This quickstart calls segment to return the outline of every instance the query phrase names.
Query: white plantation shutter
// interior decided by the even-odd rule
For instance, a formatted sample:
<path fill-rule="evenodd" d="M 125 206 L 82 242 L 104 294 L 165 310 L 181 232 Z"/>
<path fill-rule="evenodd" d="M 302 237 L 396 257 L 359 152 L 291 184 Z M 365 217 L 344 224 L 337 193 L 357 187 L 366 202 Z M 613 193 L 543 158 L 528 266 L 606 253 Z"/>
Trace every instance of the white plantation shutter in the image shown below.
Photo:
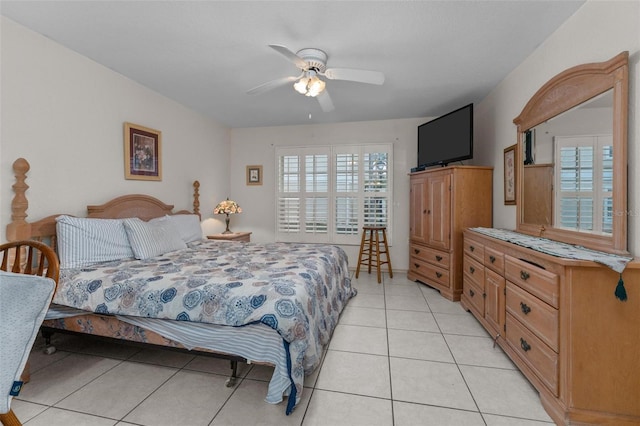
<path fill-rule="evenodd" d="M 305 155 L 305 183 L 304 188 L 305 210 L 305 225 L 304 230 L 306 234 L 327 234 L 328 230 L 328 206 L 329 198 L 328 194 L 329 186 L 329 154 L 315 154 Z"/>
<path fill-rule="evenodd" d="M 358 221 L 360 205 L 358 197 L 359 179 L 359 156 L 354 147 L 354 152 L 344 152 L 335 154 L 335 212 L 336 234 L 348 238 L 359 233 Z"/>
<path fill-rule="evenodd" d="M 600 153 L 602 161 L 602 184 L 601 188 L 602 192 L 602 232 L 612 234 L 613 216 L 613 147 L 612 136 L 607 137 L 600 137 Z"/>
<path fill-rule="evenodd" d="M 286 155 L 279 158 L 278 167 L 278 190 L 277 207 L 278 211 L 277 220 L 277 231 L 279 234 L 284 233 L 292 233 L 297 234 L 300 230 L 300 220 L 301 182 L 300 178 L 301 174 L 301 169 L 300 158 L 295 155 Z"/>
<path fill-rule="evenodd" d="M 359 245 L 362 226 L 367 225 L 387 226 L 388 240 L 392 239 L 391 220 L 391 208 L 392 144 L 377 144 L 373 145 L 350 145 L 315 147 L 282 147 L 277 149 L 278 174 L 277 237 L 278 241 L 303 241 Z"/>
<path fill-rule="evenodd" d="M 557 207 L 555 219 L 557 226 L 570 229 L 611 233 L 612 229 L 612 183 L 613 179 L 612 158 L 612 136 L 573 136 L 555 138 L 556 176 L 556 203 Z"/>
<path fill-rule="evenodd" d="M 387 153 L 381 152 L 364 152 L 364 225 L 369 226 L 388 226 L 389 207 L 388 204 L 388 188 L 389 183 L 387 170 L 388 164 L 388 157 Z"/>

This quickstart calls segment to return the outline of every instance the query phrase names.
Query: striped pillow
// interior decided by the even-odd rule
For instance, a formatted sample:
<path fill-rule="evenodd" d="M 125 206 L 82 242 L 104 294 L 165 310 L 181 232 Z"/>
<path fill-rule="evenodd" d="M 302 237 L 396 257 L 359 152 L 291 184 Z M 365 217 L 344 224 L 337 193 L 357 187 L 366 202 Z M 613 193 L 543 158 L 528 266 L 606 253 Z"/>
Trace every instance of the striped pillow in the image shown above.
<path fill-rule="evenodd" d="M 57 245 L 61 268 L 79 268 L 102 262 L 133 258 L 133 253 L 123 223 L 124 219 L 106 219 L 80 218 L 64 215 L 56 217 Z"/>
<path fill-rule="evenodd" d="M 135 259 L 146 259 L 176 250 L 187 248 L 186 244 L 182 239 L 178 230 L 174 224 L 165 217 L 161 217 L 147 222 L 137 218 L 124 219 L 124 227 L 134 254 Z"/>

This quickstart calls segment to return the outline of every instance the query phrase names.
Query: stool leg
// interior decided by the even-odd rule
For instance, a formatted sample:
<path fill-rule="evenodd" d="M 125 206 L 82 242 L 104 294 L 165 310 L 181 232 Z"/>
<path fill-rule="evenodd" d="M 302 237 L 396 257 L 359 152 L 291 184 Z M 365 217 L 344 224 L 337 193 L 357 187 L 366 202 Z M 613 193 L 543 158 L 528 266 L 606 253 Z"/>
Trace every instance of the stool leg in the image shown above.
<path fill-rule="evenodd" d="M 372 230 L 368 230 L 369 234 L 369 238 L 368 243 L 369 241 L 368 250 L 368 272 L 370 275 L 371 271 L 372 264 L 373 246 L 373 232 Z"/>
<path fill-rule="evenodd" d="M 375 232 L 375 239 L 376 257 L 377 279 L 378 283 L 380 284 L 382 280 L 381 279 L 381 274 L 380 253 L 380 248 L 379 243 L 380 245 L 379 236 L 379 231 L 377 230 L 373 232 Z"/>
<path fill-rule="evenodd" d="M 358 261 L 355 277 L 357 279 L 359 275 L 362 259 L 364 248 L 366 231 L 364 231 L 362 235 L 361 243 L 359 252 Z"/>
<path fill-rule="evenodd" d="M 384 229 L 383 228 L 382 232 L 384 247 L 385 252 L 389 273 L 390 278 L 393 278 L 392 266 L 390 258 L 386 234 L 386 230 Z"/>

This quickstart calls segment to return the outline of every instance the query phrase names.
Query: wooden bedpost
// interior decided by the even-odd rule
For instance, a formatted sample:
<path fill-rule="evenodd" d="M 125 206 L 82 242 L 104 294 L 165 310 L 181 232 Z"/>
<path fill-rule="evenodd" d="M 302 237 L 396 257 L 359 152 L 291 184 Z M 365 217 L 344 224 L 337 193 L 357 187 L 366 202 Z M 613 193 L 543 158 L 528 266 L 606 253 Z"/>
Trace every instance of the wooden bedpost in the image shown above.
<path fill-rule="evenodd" d="M 197 180 L 193 182 L 194 191 L 193 198 L 193 213 L 197 214 L 200 218 L 201 219 L 200 211 L 199 209 L 200 205 L 199 196 L 199 188 L 200 184 L 198 180 Z"/>
<path fill-rule="evenodd" d="M 30 239 L 31 235 L 31 225 L 26 222 L 28 203 L 25 193 L 29 187 L 26 183 L 26 174 L 29 170 L 30 166 L 27 160 L 23 158 L 18 158 L 13 164 L 13 168 L 15 175 L 16 181 L 12 187 L 15 194 L 11 204 L 12 214 L 12 221 L 7 225 L 6 234 L 7 241 L 14 241 L 26 239 Z"/>

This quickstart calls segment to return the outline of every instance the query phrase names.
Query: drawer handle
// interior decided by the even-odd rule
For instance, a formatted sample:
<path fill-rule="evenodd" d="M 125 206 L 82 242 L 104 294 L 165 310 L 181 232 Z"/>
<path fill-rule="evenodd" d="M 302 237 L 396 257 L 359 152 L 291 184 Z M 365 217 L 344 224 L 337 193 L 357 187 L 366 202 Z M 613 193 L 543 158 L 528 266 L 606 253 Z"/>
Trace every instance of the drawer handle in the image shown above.
<path fill-rule="evenodd" d="M 530 278 L 530 274 L 528 272 L 524 271 L 521 270 L 520 275 L 521 279 L 525 281 L 529 279 Z"/>
<path fill-rule="evenodd" d="M 470 246 L 470 250 L 472 253 L 475 249 L 474 246 Z"/>
<path fill-rule="evenodd" d="M 436 272 L 436 276 L 439 278 L 443 277 L 442 276 L 442 273 L 438 272 Z"/>
<path fill-rule="evenodd" d="M 475 296 L 475 292 L 474 291 L 470 289 L 469 292 L 470 296 L 473 297 Z"/>
<path fill-rule="evenodd" d="M 440 262 L 442 260 L 442 256 L 436 255 L 436 260 Z"/>
<path fill-rule="evenodd" d="M 470 267 L 469 269 L 471 274 L 473 274 L 475 272 L 475 268 L 474 267 Z"/>
<path fill-rule="evenodd" d="M 531 312 L 531 308 L 526 304 L 524 302 L 520 302 L 521 311 L 526 315 Z"/>
<path fill-rule="evenodd" d="M 495 262 L 496 258 L 492 255 L 490 255 L 489 259 L 492 264 Z"/>
<path fill-rule="evenodd" d="M 420 267 L 420 265 L 416 263 L 414 263 L 414 265 L 416 269 Z"/>
<path fill-rule="evenodd" d="M 520 338 L 520 344 L 522 349 L 526 352 L 530 350 L 531 348 L 531 347 L 526 340 L 523 339 L 525 338 Z"/>
<path fill-rule="evenodd" d="M 420 250 L 418 249 L 414 249 L 415 254 L 419 254 L 420 252 Z"/>

